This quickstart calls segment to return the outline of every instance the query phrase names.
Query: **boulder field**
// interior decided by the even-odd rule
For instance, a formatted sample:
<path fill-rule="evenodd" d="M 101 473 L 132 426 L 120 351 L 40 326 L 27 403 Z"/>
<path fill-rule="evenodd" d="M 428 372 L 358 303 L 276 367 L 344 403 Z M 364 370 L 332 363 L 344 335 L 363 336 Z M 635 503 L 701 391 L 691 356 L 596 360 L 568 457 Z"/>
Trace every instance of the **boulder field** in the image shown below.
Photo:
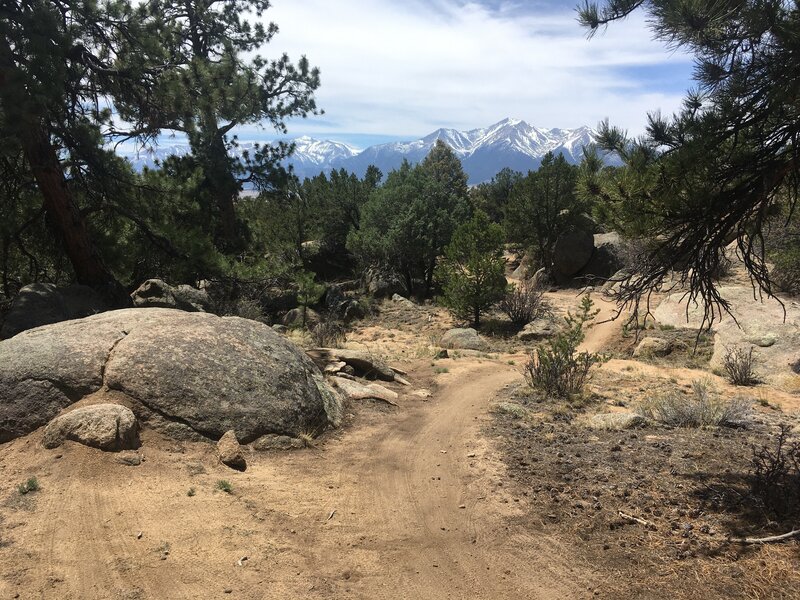
<path fill-rule="evenodd" d="M 91 404 L 93 393 L 112 392 L 122 397 L 141 421 L 167 434 L 188 439 L 218 439 L 233 429 L 240 442 L 249 443 L 264 435 L 296 436 L 317 432 L 340 421 L 341 407 L 339 396 L 329 387 L 316 365 L 298 347 L 262 323 L 240 318 L 159 308 L 117 310 L 28 330 L 0 343 L 0 443 L 22 436 L 46 424 L 79 400 Z"/>

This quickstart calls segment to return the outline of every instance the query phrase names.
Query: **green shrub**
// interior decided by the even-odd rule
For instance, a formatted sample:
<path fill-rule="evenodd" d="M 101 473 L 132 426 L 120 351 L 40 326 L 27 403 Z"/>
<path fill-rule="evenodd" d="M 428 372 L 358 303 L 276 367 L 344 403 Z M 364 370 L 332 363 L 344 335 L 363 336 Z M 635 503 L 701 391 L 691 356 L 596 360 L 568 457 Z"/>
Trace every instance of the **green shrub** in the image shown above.
<path fill-rule="evenodd" d="M 233 488 L 230 482 L 226 480 L 219 480 L 217 483 L 217 489 L 229 494 L 233 493 Z"/>
<path fill-rule="evenodd" d="M 40 485 L 36 477 L 31 477 L 25 482 L 17 486 L 17 490 L 21 495 L 25 495 L 29 493 L 39 491 L 40 489 Z"/>
<path fill-rule="evenodd" d="M 508 286 L 504 273 L 505 263 L 502 253 L 503 249 L 503 231 L 501 226 L 490 222 L 486 214 L 478 211 L 471 220 L 458 227 L 454 233 L 451 243 L 445 248 L 445 255 L 436 271 L 437 278 L 442 284 L 442 296 L 439 300 L 442 305 L 448 308 L 455 318 L 461 320 L 470 320 L 474 326 L 478 326 L 483 313 L 503 298 Z"/>
<path fill-rule="evenodd" d="M 598 311 L 592 311 L 593 302 L 587 293 L 582 299 L 580 307 L 576 314 L 568 313 L 565 319 L 567 328 L 549 340 L 545 346 L 532 352 L 525 368 L 525 377 L 531 387 L 548 395 L 567 398 L 582 391 L 585 383 L 589 380 L 591 366 L 605 361 L 605 357 L 601 354 L 577 351 L 578 347 L 585 337 L 582 326 L 596 315 Z"/>

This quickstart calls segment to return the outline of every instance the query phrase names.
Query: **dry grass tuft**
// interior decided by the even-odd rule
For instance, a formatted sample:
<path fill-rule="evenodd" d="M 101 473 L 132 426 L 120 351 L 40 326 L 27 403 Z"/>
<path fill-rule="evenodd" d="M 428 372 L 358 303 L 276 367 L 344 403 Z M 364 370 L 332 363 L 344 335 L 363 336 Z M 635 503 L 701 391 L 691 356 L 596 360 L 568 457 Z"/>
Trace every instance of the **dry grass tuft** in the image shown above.
<path fill-rule="evenodd" d="M 742 398 L 722 399 L 706 381 L 697 380 L 692 383 L 692 393 L 688 396 L 676 390 L 643 401 L 637 409 L 637 413 L 647 419 L 674 427 L 737 426 L 741 426 L 748 420 L 750 413 L 750 402 Z"/>

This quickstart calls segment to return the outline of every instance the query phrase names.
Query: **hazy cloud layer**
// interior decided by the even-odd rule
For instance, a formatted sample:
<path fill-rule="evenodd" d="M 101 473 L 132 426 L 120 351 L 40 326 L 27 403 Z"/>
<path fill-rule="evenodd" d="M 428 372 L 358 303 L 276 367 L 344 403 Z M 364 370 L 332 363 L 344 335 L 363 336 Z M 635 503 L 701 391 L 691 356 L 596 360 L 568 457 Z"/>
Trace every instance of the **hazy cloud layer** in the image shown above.
<path fill-rule="evenodd" d="M 294 59 L 304 54 L 322 70 L 322 86 L 316 97 L 326 114 L 319 118 L 292 121 L 291 135 L 310 133 L 334 138 L 353 133 L 408 137 L 423 135 L 440 126 L 466 129 L 487 125 L 507 116 L 521 118 L 540 127 L 566 127 L 597 124 L 604 116 L 638 134 L 644 128 L 646 112 L 657 109 L 673 112 L 689 83 L 690 59 L 653 41 L 641 15 L 616 24 L 590 41 L 577 23 L 571 2 L 489 2 L 365 0 L 276 0 L 265 16 L 279 25 L 280 32 L 268 49 L 270 53 L 287 51 Z"/>

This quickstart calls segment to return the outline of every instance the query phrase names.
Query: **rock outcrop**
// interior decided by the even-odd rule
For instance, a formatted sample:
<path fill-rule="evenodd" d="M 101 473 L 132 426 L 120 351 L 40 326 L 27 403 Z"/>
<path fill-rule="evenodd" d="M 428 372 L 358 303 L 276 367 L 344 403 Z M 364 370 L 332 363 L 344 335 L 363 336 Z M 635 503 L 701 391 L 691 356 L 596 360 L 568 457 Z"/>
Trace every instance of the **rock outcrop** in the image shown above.
<path fill-rule="evenodd" d="M 573 230 L 564 233 L 559 237 L 554 248 L 553 269 L 553 275 L 558 283 L 567 284 L 573 281 L 583 283 L 596 279 L 607 280 L 622 267 L 621 254 L 621 246 L 622 242 L 619 234 L 613 232 L 592 234 L 587 230 Z"/>
<path fill-rule="evenodd" d="M 716 372 L 723 374 L 723 360 L 728 348 L 736 346 L 753 347 L 756 375 L 761 379 L 787 391 L 796 392 L 800 387 L 800 376 L 792 367 L 800 357 L 800 302 L 785 298 L 782 306 L 775 298 L 758 298 L 751 286 L 720 286 L 720 295 L 729 302 L 736 321 L 727 314 L 718 315 L 712 327 L 714 334 L 714 351 L 709 366 Z M 700 304 L 692 302 L 681 292 L 676 292 L 663 300 L 653 313 L 656 320 L 664 326 L 699 328 L 703 321 L 703 310 Z"/>
<path fill-rule="evenodd" d="M 397 393 L 385 387 L 375 383 L 367 384 L 366 385 L 353 380 L 341 377 L 333 377 L 332 379 L 337 388 L 350 400 L 357 400 L 372 399 L 381 400 L 389 404 L 396 406 L 396 401 L 398 397 Z"/>
<path fill-rule="evenodd" d="M 82 319 L 37 328 L 0 343 L 0 443 L 21 436 L 47 423 L 67 406 L 102 388 L 119 391 L 131 400 L 135 412 L 149 426 L 174 434 L 179 431 L 216 440 L 232 428 L 244 444 L 266 434 L 296 435 L 340 422 L 341 402 L 312 361 L 298 347 L 262 323 L 244 319 L 155 308 L 112 311 Z"/>
<path fill-rule="evenodd" d="M 317 348 L 306 351 L 321 369 L 325 369 L 330 363 L 343 363 L 353 369 L 355 375 L 369 379 L 380 379 L 386 381 L 397 381 L 401 379 L 395 371 L 379 357 L 365 351 L 335 348 Z"/>
<path fill-rule="evenodd" d="M 84 317 L 106 311 L 109 307 L 93 289 L 82 285 L 74 285 L 59 287 L 49 283 L 35 283 L 23 287 L 15 298 L 0 330 L 0 339 L 8 339 L 24 331 L 41 326 Z"/>
<path fill-rule="evenodd" d="M 364 289 L 370 295 L 376 298 L 389 298 L 396 293 L 401 294 L 405 292 L 405 287 L 397 275 L 389 271 L 373 268 L 371 268 L 364 273 Z"/>
<path fill-rule="evenodd" d="M 68 440 L 75 441 L 88 446 L 109 451 L 127 450 L 137 448 L 139 444 L 137 420 L 133 412 L 127 407 L 114 404 L 97 404 L 74 409 L 53 419 L 45 429 L 42 443 L 47 448 L 58 447 Z"/>
<path fill-rule="evenodd" d="M 534 320 L 526 325 L 522 330 L 517 333 L 516 337 L 523 342 L 538 341 L 549 338 L 558 333 L 559 329 L 558 325 L 551 318 L 543 317 Z"/>
<path fill-rule="evenodd" d="M 209 312 L 211 308 L 211 300 L 206 290 L 200 290 L 184 284 L 172 286 L 159 279 L 151 279 L 146 281 L 130 295 L 135 307 L 144 308 L 154 307 L 159 308 L 171 308 L 191 312 Z"/>

